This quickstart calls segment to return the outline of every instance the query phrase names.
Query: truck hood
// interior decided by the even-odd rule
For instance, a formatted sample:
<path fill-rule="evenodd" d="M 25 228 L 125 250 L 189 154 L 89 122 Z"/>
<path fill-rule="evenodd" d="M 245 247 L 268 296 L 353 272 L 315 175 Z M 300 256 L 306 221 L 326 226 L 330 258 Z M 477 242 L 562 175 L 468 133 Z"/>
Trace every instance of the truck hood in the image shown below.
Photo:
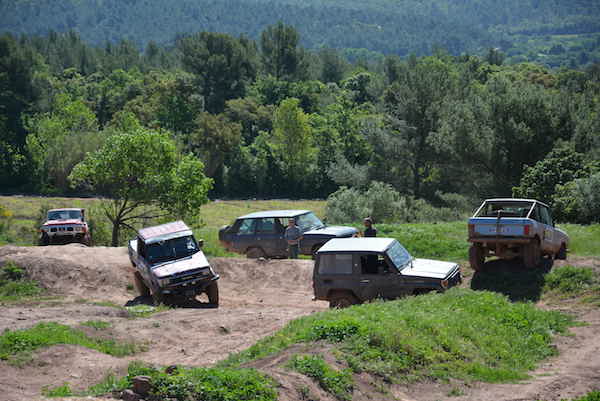
<path fill-rule="evenodd" d="M 403 269 L 401 273 L 406 276 L 411 276 L 426 277 L 440 279 L 445 279 L 459 267 L 456 263 L 433 260 L 425 259 L 414 259 L 412 263 L 412 267 L 409 266 Z"/>
<path fill-rule="evenodd" d="M 310 230 L 311 231 L 304 232 L 304 235 L 319 235 L 335 237 L 349 237 L 359 232 L 355 228 L 351 227 L 341 226 L 327 226 L 322 228 Z"/>
<path fill-rule="evenodd" d="M 200 268 L 209 267 L 209 264 L 205 256 L 201 250 L 190 257 L 157 265 L 152 270 L 154 275 L 158 278 L 164 278 L 176 274 Z"/>
<path fill-rule="evenodd" d="M 66 219 L 62 220 L 50 220 L 46 221 L 43 225 L 47 226 L 56 225 L 61 225 L 76 224 L 80 224 L 84 223 L 80 220 L 76 219 Z"/>

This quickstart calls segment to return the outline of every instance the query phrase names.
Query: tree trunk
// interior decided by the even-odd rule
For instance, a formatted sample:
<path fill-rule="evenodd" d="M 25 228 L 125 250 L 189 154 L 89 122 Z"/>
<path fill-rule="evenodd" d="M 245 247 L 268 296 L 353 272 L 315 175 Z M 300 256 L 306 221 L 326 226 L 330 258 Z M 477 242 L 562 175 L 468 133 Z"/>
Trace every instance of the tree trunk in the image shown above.
<path fill-rule="evenodd" d="M 116 220 L 113 223 L 112 235 L 111 246 L 115 247 L 119 246 L 119 241 L 120 225 L 120 221 Z"/>

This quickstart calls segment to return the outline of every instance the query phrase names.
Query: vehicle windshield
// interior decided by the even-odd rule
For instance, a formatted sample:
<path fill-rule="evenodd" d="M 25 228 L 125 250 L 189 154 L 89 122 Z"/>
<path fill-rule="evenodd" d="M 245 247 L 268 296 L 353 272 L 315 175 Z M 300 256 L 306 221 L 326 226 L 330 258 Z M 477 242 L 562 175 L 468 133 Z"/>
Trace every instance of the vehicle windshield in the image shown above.
<path fill-rule="evenodd" d="M 57 220 L 78 219 L 82 219 L 82 214 L 80 210 L 60 210 L 58 211 L 52 211 L 48 212 L 47 220 Z"/>
<path fill-rule="evenodd" d="M 391 246 L 387 249 L 386 253 L 389 258 L 398 270 L 401 270 L 408 265 L 408 264 L 412 259 L 412 257 L 406 249 L 398 242 L 394 241 Z"/>
<path fill-rule="evenodd" d="M 526 218 L 534 203 L 530 202 L 486 202 L 486 203 L 475 217 L 498 217 L 499 214 L 502 217 L 517 217 Z"/>
<path fill-rule="evenodd" d="M 296 222 L 297 226 L 303 231 L 307 231 L 324 227 L 324 225 L 317 216 L 314 215 L 314 213 L 310 212 L 297 217 Z"/>
<path fill-rule="evenodd" d="M 154 264 L 180 259 L 194 254 L 200 250 L 193 236 L 190 235 L 171 239 L 150 244 L 147 247 L 147 258 L 149 263 Z"/>

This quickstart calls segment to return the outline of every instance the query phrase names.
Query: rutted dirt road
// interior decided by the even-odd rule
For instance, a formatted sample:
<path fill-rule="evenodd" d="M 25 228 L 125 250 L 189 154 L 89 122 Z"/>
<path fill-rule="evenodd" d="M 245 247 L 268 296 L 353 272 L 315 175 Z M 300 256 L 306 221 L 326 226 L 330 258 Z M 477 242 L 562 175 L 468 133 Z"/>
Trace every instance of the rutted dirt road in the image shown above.
<path fill-rule="evenodd" d="M 121 339 L 148 343 L 148 351 L 126 358 L 116 358 L 85 348 L 73 346 L 56 346 L 35 353 L 33 362 L 22 368 L 10 366 L 5 362 L 0 362 L 0 400 L 18 401 L 39 399 L 43 386 L 56 386 L 68 381 L 74 389 L 82 389 L 98 382 L 110 371 L 121 373 L 132 359 L 158 364 L 209 365 L 253 344 L 259 339 L 272 333 L 294 318 L 325 309 L 326 303 L 311 301 L 312 262 L 283 260 L 263 261 L 240 259 L 212 259 L 211 264 L 221 276 L 220 285 L 221 304 L 216 310 L 201 301 L 192 308 L 179 308 L 155 314 L 147 318 L 130 319 L 124 310 L 106 304 L 124 305 L 135 300 L 135 294 L 127 288 L 130 283 L 130 267 L 125 248 L 89 248 L 69 245 L 60 247 L 0 247 L 0 265 L 6 260 L 13 260 L 26 269 L 31 277 L 61 298 L 36 304 L 0 306 L 0 330 L 30 327 L 37 323 L 51 321 L 77 326 L 88 320 L 103 320 L 111 323 L 111 328 L 101 333 Z M 461 386 L 462 396 L 450 398 L 456 400 L 492 400 L 496 401 L 539 400 L 553 401 L 582 394 L 600 386 L 600 312 L 597 308 L 579 312 L 581 318 L 589 325 L 572 328 L 573 337 L 559 337 L 556 344 L 561 354 L 545 362 L 532 375 L 532 379 L 518 384 L 475 384 L 470 387 Z M 392 387 L 392 393 L 397 400 L 428 401 L 448 399 L 454 384 L 423 383 L 406 387 Z M 588 259 L 569 263 L 600 268 L 598 260 Z M 382 393 L 374 393 L 371 399 L 380 399 Z M 320 400 L 330 399 L 325 393 L 320 393 Z M 282 397 L 289 400 L 292 392 Z M 357 400 L 365 398 L 357 394 Z"/>

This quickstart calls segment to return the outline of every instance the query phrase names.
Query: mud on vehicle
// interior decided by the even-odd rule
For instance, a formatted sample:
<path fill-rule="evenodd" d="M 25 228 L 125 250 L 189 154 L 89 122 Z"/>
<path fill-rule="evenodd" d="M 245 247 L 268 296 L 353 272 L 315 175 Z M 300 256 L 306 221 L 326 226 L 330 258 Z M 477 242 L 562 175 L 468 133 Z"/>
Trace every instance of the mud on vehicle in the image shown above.
<path fill-rule="evenodd" d="M 91 245 L 91 237 L 89 228 L 85 218 L 85 209 L 79 208 L 65 208 L 61 209 L 52 209 L 48 211 L 45 221 L 39 230 L 40 235 L 37 243 L 42 246 L 57 244 L 80 243 L 89 246 Z"/>
<path fill-rule="evenodd" d="M 288 219 L 294 219 L 303 234 L 303 239 L 299 242 L 300 254 L 309 255 L 314 255 L 317 250 L 332 238 L 345 238 L 355 236 L 358 232 L 355 228 L 343 226 L 327 226 L 312 212 L 308 210 L 275 210 L 252 213 L 238 218 L 233 224 L 222 227 L 219 231 L 219 239 L 222 245 L 229 251 L 245 254 L 249 258 L 269 257 L 280 258 L 287 257 L 288 244 L 284 238 L 284 234 Z"/>
<path fill-rule="evenodd" d="M 482 269 L 486 258 L 490 256 L 494 256 L 504 259 L 510 259 L 521 258 L 526 268 L 533 268 L 539 265 L 542 257 L 547 256 L 553 259 L 566 259 L 569 241 L 569 237 L 566 233 L 555 226 L 549 206 L 536 200 L 527 199 L 501 198 L 485 200 L 468 222 L 468 240 L 471 244 L 469 251 L 469 259 L 471 267 L 477 271 Z"/>
<path fill-rule="evenodd" d="M 128 248 L 130 260 L 135 270 L 133 274 L 135 285 L 141 296 L 152 296 L 156 304 L 163 303 L 170 297 L 181 297 L 191 299 L 202 293 L 206 293 L 210 303 L 216 306 L 219 302 L 219 293 L 217 281 L 220 277 L 213 270 L 201 249 L 202 242 L 198 243 L 189 227 L 183 221 L 179 221 L 141 229 L 136 238 L 130 241 Z"/>
<path fill-rule="evenodd" d="M 460 268 L 456 263 L 413 258 L 399 242 L 390 238 L 350 238 L 348 239 L 332 239 L 316 252 L 316 256 L 313 274 L 314 300 L 328 300 L 331 308 L 344 307 L 375 299 L 393 299 L 408 295 L 415 295 L 431 291 L 443 291 L 462 282 Z"/>

